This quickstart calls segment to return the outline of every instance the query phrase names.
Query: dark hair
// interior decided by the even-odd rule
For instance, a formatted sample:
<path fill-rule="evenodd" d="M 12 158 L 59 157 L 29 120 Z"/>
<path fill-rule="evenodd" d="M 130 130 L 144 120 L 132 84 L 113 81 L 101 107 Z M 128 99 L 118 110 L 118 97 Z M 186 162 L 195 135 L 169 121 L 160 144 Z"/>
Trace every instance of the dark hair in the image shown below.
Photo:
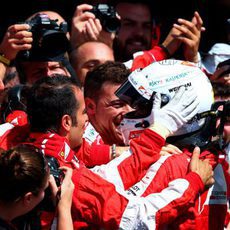
<path fill-rule="evenodd" d="M 122 84 L 127 78 L 131 72 L 124 64 L 119 62 L 108 61 L 98 66 L 94 69 L 90 71 L 87 73 L 84 85 L 84 96 L 87 97 L 97 100 L 98 97 L 103 84 L 108 82 L 113 84 L 115 85 Z"/>
<path fill-rule="evenodd" d="M 45 132 L 49 130 L 53 131 L 58 132 L 61 124 L 61 120 L 64 114 L 69 114 L 72 120 L 73 125 L 77 125 L 76 111 L 79 107 L 79 103 L 76 99 L 74 92 L 74 88 L 80 89 L 73 80 L 65 76 L 61 75 L 55 75 L 53 78 L 47 77 L 41 79 L 37 81 L 31 89 L 31 93 L 28 99 L 28 106 L 27 104 L 28 115 L 31 127 L 31 131 L 38 132 Z"/>
<path fill-rule="evenodd" d="M 19 84 L 14 86 L 13 87 L 4 89 L 4 91 L 0 109 L 0 119 L 2 123 L 7 122 L 6 119 L 9 114 L 16 110 L 21 110 L 25 112 L 26 112 L 27 108 L 27 99 L 30 91 L 30 87 L 26 85 Z"/>
<path fill-rule="evenodd" d="M 4 202 L 11 202 L 15 201 L 20 198 L 28 192 L 31 192 L 35 195 L 37 195 L 41 189 L 45 187 L 49 173 L 48 165 L 41 151 L 33 146 L 28 144 L 21 144 L 11 149 L 6 151 L 1 151 L 0 158 L 0 179 L 1 183 L 0 190 L 0 200 Z"/>
<path fill-rule="evenodd" d="M 138 4 L 146 5 L 149 9 L 149 10 L 151 13 L 152 16 L 153 14 L 153 7 L 154 9 L 153 4 L 157 5 L 155 4 L 157 3 L 150 0 L 111 0 L 111 4 L 115 6 L 115 7 L 120 3 Z"/>
<path fill-rule="evenodd" d="M 230 86 L 229 86 L 226 84 L 221 83 L 217 82 L 212 82 L 213 92 L 214 90 L 214 95 L 215 97 L 219 97 L 223 99 L 228 99 L 230 96 Z"/>

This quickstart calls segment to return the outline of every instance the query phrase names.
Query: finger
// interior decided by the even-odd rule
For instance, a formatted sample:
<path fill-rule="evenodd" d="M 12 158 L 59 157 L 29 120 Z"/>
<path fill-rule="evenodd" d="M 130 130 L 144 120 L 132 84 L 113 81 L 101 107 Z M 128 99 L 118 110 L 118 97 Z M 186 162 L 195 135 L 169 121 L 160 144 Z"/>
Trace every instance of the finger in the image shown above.
<path fill-rule="evenodd" d="M 161 94 L 160 93 L 156 93 L 154 97 L 153 104 L 153 108 L 152 106 L 153 110 L 157 110 L 161 108 Z"/>
<path fill-rule="evenodd" d="M 190 30 L 190 29 L 187 28 L 187 27 L 176 24 L 175 24 L 172 26 L 181 32 L 181 34 L 179 35 L 171 35 L 175 38 L 189 38 L 191 40 L 197 40 L 197 36 L 198 37 L 200 36 L 199 33 L 200 32 L 195 31 L 195 32 Z"/>
<path fill-rule="evenodd" d="M 160 155 L 163 155 L 161 154 L 165 155 L 172 154 L 170 155 L 175 154 L 179 154 L 177 152 L 170 148 L 166 147 L 162 147 L 161 152 L 160 150 Z"/>
<path fill-rule="evenodd" d="M 15 33 L 10 33 L 12 34 L 8 33 L 8 38 L 11 39 L 19 39 L 28 38 L 32 39 L 32 32 L 27 31 L 23 30 L 24 31 L 19 31 Z"/>
<path fill-rule="evenodd" d="M 170 144 L 166 144 L 165 147 L 172 149 L 174 150 L 172 151 L 179 153 L 177 154 L 182 153 L 183 153 L 177 146 Z"/>
<path fill-rule="evenodd" d="M 9 41 L 12 45 L 16 44 L 14 45 L 21 44 L 22 45 L 27 44 L 31 44 L 33 41 L 33 39 L 31 38 L 24 37 L 22 38 L 17 39 L 19 38 L 10 38 Z"/>
<path fill-rule="evenodd" d="M 184 86 L 180 86 L 178 92 L 177 90 L 175 94 L 169 103 L 174 103 L 174 100 L 178 105 L 179 100 L 180 102 L 183 97 L 184 92 L 185 94 L 186 88 Z"/>
<path fill-rule="evenodd" d="M 195 19 L 196 17 L 196 27 L 199 29 L 197 30 L 202 30 L 203 21 L 199 13 L 197 12 L 199 11 L 195 11 L 194 14 Z"/>
<path fill-rule="evenodd" d="M 30 44 L 13 44 L 12 47 L 16 50 L 20 51 L 21 50 L 28 50 L 32 48 L 32 45 Z"/>
<path fill-rule="evenodd" d="M 198 113 L 199 109 L 199 103 L 200 103 L 198 99 L 194 101 L 193 104 L 192 104 L 183 110 L 182 115 L 183 113 L 183 117 L 186 117 L 186 120 L 189 121 Z"/>
<path fill-rule="evenodd" d="M 8 32 L 11 34 L 16 34 L 17 32 L 25 30 L 26 31 L 30 29 L 30 26 L 27 24 L 17 24 L 13 25 L 8 28 Z"/>
<path fill-rule="evenodd" d="M 202 26 L 201 28 L 201 32 L 207 31 L 206 30 L 206 28 Z"/>
<path fill-rule="evenodd" d="M 90 10 L 94 7 L 93 6 L 88 4 L 82 4 L 77 6 L 75 11 L 73 17 L 76 17 L 80 15 L 85 11 Z"/>
<path fill-rule="evenodd" d="M 197 146 L 196 146 L 193 151 L 191 159 L 191 161 L 198 161 L 200 156 L 200 148 Z"/>
<path fill-rule="evenodd" d="M 173 23 L 173 27 L 181 32 L 180 33 L 179 35 L 174 35 L 174 34 L 171 36 L 176 37 L 180 37 L 185 36 L 190 38 L 194 36 L 194 34 L 186 27 L 182 25 L 174 24 Z"/>
<path fill-rule="evenodd" d="M 97 31 L 101 32 L 102 31 L 102 27 L 101 23 L 99 19 L 96 19 L 95 21 L 95 25 L 97 29 Z"/>
<path fill-rule="evenodd" d="M 206 186 L 208 186 L 208 187 L 213 185 L 215 182 L 215 181 L 214 177 L 210 177 L 212 178 L 208 179 L 207 183 L 206 181 Z"/>
<path fill-rule="evenodd" d="M 85 13 L 80 16 L 78 16 L 79 18 L 78 19 L 80 20 L 77 20 L 81 22 L 88 21 L 90 19 L 95 19 L 95 15 L 92 13 L 88 11 L 85 11 L 87 12 L 83 12 Z"/>
<path fill-rule="evenodd" d="M 165 156 L 169 154 L 171 154 L 167 151 L 161 150 L 160 152 L 160 156 Z"/>
<path fill-rule="evenodd" d="M 63 166 L 58 169 L 60 169 L 64 172 L 65 176 L 66 177 L 70 177 L 71 179 L 73 171 L 71 168 L 64 166 Z"/>
<path fill-rule="evenodd" d="M 191 32 L 194 34 L 197 34 L 198 33 L 198 29 L 195 25 L 195 24 L 187 20 L 186 20 L 179 18 L 178 20 L 179 24 L 182 24 L 180 25 L 186 28 Z"/>
<path fill-rule="evenodd" d="M 96 35 L 95 35 L 93 30 L 90 24 L 89 23 L 88 21 L 86 24 L 86 32 L 85 36 L 88 42 L 89 41 L 93 41 L 97 40 L 97 39 Z"/>
<path fill-rule="evenodd" d="M 57 186 L 54 178 L 53 175 L 50 175 L 49 180 L 49 186 L 54 197 L 55 197 L 58 191 L 58 187 Z"/>
<path fill-rule="evenodd" d="M 96 40 L 97 40 L 99 33 L 100 33 L 97 28 L 95 24 L 95 21 L 93 19 L 89 19 L 86 25 L 86 29 L 88 33 L 91 38 L 91 39 Z"/>

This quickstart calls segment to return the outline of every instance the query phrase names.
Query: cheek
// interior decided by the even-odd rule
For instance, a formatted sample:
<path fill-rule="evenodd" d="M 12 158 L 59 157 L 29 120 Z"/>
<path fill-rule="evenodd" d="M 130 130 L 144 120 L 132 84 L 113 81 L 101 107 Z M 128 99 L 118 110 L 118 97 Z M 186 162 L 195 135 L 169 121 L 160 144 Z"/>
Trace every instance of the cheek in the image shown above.
<path fill-rule="evenodd" d="M 120 44 L 125 44 L 125 43 L 128 37 L 129 39 L 130 35 L 129 34 L 131 33 L 128 33 L 124 30 L 126 29 L 120 29 L 119 36 L 118 34 L 118 39 Z"/>
<path fill-rule="evenodd" d="M 43 190 L 40 195 L 40 200 L 43 200 L 45 195 L 45 191 Z"/>
<path fill-rule="evenodd" d="M 67 71 L 66 71 L 63 69 L 58 69 L 53 71 L 55 75 L 56 74 L 60 74 L 67 75 Z"/>
<path fill-rule="evenodd" d="M 230 125 L 226 125 L 224 128 L 224 135 L 229 143 L 230 139 Z"/>
<path fill-rule="evenodd" d="M 26 75 L 27 81 L 29 84 L 34 84 L 37 80 L 41 78 L 41 75 L 37 74 L 33 74 L 33 75 L 28 74 Z"/>

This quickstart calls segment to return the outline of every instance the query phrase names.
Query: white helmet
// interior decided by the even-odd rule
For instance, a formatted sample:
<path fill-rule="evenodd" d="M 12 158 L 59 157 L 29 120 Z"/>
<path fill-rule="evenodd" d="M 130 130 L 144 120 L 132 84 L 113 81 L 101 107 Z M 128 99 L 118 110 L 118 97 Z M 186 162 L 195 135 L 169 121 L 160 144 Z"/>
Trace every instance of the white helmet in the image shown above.
<path fill-rule="evenodd" d="M 115 93 L 120 99 L 125 101 L 132 107 L 137 109 L 133 112 L 126 114 L 120 125 L 120 129 L 124 137 L 125 144 L 128 144 L 129 140 L 139 135 L 142 130 L 150 125 L 152 122 L 150 114 L 152 110 L 152 100 L 154 100 L 154 93 L 161 93 L 163 103 L 167 104 L 170 99 L 174 96 L 176 91 L 182 86 L 189 88 L 193 88 L 193 90 L 197 95 L 199 102 L 198 114 L 202 114 L 202 113 L 210 110 L 214 100 L 212 86 L 207 76 L 195 64 L 185 61 L 169 59 L 159 62 L 155 62 L 143 69 L 136 70 L 129 75 L 128 79 Z M 200 119 L 193 119 L 188 123 L 180 128 L 173 136 L 179 136 L 199 130 L 204 124 L 205 118 Z"/>

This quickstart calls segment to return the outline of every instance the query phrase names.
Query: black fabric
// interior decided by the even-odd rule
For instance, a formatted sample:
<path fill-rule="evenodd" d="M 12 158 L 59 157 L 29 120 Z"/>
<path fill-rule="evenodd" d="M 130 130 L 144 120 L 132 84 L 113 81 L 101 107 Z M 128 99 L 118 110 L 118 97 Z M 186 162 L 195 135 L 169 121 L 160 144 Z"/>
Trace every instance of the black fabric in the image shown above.
<path fill-rule="evenodd" d="M 0 230 L 16 230 L 16 229 L 12 224 L 8 222 L 3 220 L 3 219 L 0 218 Z"/>

